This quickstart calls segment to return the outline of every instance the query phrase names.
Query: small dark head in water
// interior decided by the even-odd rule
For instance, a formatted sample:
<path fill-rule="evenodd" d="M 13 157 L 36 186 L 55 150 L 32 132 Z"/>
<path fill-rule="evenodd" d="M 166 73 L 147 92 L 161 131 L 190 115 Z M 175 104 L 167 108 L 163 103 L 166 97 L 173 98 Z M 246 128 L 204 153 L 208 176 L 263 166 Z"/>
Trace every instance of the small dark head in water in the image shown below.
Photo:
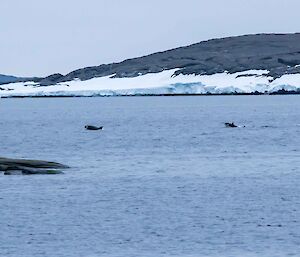
<path fill-rule="evenodd" d="M 94 126 L 90 125 L 86 125 L 85 128 L 85 129 L 90 130 L 102 130 L 103 128 L 103 126 L 99 127 Z"/>
<path fill-rule="evenodd" d="M 234 122 L 230 123 L 225 123 L 225 126 L 229 128 L 234 128 L 238 127 L 238 126 L 234 124 Z"/>

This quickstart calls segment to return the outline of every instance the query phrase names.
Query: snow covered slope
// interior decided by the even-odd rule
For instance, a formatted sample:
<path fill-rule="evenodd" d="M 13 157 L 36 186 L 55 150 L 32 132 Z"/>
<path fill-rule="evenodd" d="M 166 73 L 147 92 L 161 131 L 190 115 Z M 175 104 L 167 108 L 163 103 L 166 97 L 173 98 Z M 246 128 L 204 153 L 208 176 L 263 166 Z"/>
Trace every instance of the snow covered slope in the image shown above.
<path fill-rule="evenodd" d="M 6 85 L 2 85 L 0 89 L 0 96 L 4 97 L 23 96 L 109 96 L 132 95 L 165 95 L 188 94 L 238 94 L 265 93 L 269 94 L 281 92 L 287 92 L 300 93 L 300 74 L 288 74 L 276 79 L 270 76 L 268 70 L 252 70 L 230 74 L 229 72 L 218 73 L 211 75 L 186 75 L 180 74 L 175 76 L 177 69 L 173 69 L 156 73 L 151 73 L 129 78 L 116 78 L 112 75 L 83 81 L 77 79 L 48 86 L 41 86 L 37 83 L 31 82 L 14 83 Z"/>
<path fill-rule="evenodd" d="M 264 93 L 271 94 L 300 93 L 300 33 L 293 34 L 261 34 L 215 39 L 204 41 L 188 46 L 173 49 L 127 60 L 117 63 L 106 64 L 78 69 L 64 75 L 58 73 L 50 75 L 44 78 L 21 78 L 9 84 L 0 85 L 0 96 L 6 97 L 13 96 L 84 96 L 135 95 L 206 94 L 249 94 Z"/>

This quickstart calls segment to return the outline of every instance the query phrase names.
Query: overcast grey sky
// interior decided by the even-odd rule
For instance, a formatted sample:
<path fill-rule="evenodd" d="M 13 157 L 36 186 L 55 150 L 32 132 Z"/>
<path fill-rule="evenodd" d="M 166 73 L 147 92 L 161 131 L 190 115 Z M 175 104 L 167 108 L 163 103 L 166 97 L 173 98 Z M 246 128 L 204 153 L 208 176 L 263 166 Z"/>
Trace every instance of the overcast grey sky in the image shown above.
<path fill-rule="evenodd" d="M 20 0 L 0 0 L 0 74 L 10 74 L 22 76 L 42 76 L 58 72 L 64 74 L 75 69 L 83 67 L 118 61 L 197 42 L 212 38 L 253 33 L 272 32 L 300 32 L 299 14 L 300 6 L 300 0 L 147 0 Z"/>

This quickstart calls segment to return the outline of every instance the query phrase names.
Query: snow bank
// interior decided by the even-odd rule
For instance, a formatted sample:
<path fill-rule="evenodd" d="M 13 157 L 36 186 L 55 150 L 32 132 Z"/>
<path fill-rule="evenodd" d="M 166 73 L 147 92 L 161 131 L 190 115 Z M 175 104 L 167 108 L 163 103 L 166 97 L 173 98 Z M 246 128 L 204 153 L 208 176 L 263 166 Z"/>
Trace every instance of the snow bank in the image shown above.
<path fill-rule="evenodd" d="M 292 91 L 300 91 L 300 74 L 295 74 L 285 75 L 275 80 L 269 76 L 267 70 L 252 70 L 230 74 L 226 72 L 209 75 L 182 75 L 174 76 L 175 69 L 156 73 L 148 74 L 132 78 L 113 78 L 110 76 L 90 79 L 86 81 L 82 81 L 78 79 L 46 87 L 42 87 L 38 84 L 33 82 L 19 83 L 14 83 L 6 85 L 2 85 L 0 89 L 0 97 L 17 96 L 103 96 L 126 95 L 142 95 L 181 94 L 217 94 L 240 93 L 252 93 L 256 92 L 265 93 L 273 93 L 281 90 Z"/>

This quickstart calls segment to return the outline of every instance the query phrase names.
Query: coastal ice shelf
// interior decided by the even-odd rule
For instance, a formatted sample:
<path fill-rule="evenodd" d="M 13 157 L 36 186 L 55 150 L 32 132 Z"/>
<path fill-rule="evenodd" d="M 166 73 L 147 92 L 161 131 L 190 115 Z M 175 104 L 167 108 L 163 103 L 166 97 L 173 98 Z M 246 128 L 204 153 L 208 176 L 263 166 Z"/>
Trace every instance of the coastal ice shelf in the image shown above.
<path fill-rule="evenodd" d="M 300 93 L 300 74 L 288 74 L 276 79 L 268 75 L 268 70 L 252 70 L 240 72 L 232 74 L 226 72 L 209 75 L 182 75 L 174 76 L 174 73 L 177 69 L 163 71 L 159 73 L 151 73 L 131 78 L 112 78 L 113 75 L 82 81 L 78 79 L 71 81 L 48 86 L 41 86 L 37 83 L 31 82 L 14 83 L 0 86 L 0 97 L 33 96 L 123 96 L 146 95 L 168 95 L 185 94 L 189 95 L 194 94 L 222 94 L 263 93 L 274 93 L 283 91 Z"/>

